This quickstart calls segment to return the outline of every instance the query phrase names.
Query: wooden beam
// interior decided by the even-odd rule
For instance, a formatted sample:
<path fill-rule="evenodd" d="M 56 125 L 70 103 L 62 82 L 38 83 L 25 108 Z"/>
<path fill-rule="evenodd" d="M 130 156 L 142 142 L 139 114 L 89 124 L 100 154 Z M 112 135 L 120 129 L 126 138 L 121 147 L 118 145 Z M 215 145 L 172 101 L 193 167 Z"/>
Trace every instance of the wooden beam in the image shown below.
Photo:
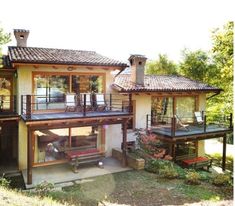
<path fill-rule="evenodd" d="M 105 152 L 105 142 L 106 144 L 105 137 L 105 127 L 103 126 L 101 126 L 101 152 Z"/>
<path fill-rule="evenodd" d="M 222 162 L 222 170 L 225 171 L 226 169 L 226 139 L 227 139 L 226 135 L 224 135 L 223 140 L 223 147 Z"/>
<path fill-rule="evenodd" d="M 32 139 L 32 132 L 29 128 L 28 126 L 27 129 L 27 184 L 32 184 L 32 170 L 33 160 Z"/>

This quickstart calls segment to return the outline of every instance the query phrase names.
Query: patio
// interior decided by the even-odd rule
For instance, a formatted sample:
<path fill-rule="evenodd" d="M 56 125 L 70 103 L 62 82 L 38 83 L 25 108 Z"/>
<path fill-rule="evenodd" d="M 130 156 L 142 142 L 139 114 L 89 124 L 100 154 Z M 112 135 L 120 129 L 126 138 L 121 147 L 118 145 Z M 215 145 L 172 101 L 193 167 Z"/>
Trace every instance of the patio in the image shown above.
<path fill-rule="evenodd" d="M 126 171 L 131 170 L 131 168 L 127 167 L 122 167 L 120 162 L 113 158 L 109 157 L 104 159 L 103 164 L 104 162 L 104 168 L 100 168 L 93 164 L 87 165 L 81 165 L 78 173 L 74 173 L 71 168 L 71 166 L 67 163 L 57 165 L 53 165 L 41 167 L 33 168 L 33 175 L 32 180 L 33 178 L 33 184 L 26 184 L 27 180 L 27 170 L 23 170 L 22 172 L 26 188 L 27 189 L 33 188 L 38 184 L 44 181 L 47 181 L 55 184 L 72 182 L 78 180 L 84 179 L 85 178 L 89 178 L 102 175 L 109 174 Z"/>

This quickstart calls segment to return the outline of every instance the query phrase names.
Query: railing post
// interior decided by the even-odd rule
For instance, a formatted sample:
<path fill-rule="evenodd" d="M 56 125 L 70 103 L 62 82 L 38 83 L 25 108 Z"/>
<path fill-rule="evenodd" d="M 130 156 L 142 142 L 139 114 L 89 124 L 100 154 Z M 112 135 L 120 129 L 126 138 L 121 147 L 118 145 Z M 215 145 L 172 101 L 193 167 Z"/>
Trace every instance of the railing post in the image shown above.
<path fill-rule="evenodd" d="M 132 113 L 132 94 L 129 94 L 129 113 Z"/>
<path fill-rule="evenodd" d="M 202 117 L 202 120 L 204 120 L 204 117 L 205 113 L 202 109 L 201 113 Z"/>
<path fill-rule="evenodd" d="M 176 127 L 175 129 L 176 125 L 176 119 L 177 118 L 173 117 L 171 119 L 171 136 L 174 137 L 175 137 L 175 133 Z"/>
<path fill-rule="evenodd" d="M 112 107 L 112 94 L 110 92 L 110 111 Z"/>
<path fill-rule="evenodd" d="M 84 104 L 83 107 L 84 105 L 83 110 L 83 115 L 86 116 L 86 94 L 84 94 L 84 96 L 83 101 L 84 99 L 83 104 Z"/>
<path fill-rule="evenodd" d="M 203 123 L 204 133 L 206 133 L 206 129 L 207 125 L 206 120 L 207 118 L 205 114 L 204 116 Z"/>
<path fill-rule="evenodd" d="M 146 132 L 148 130 L 148 126 L 149 118 L 149 114 L 147 114 L 146 117 Z"/>
<path fill-rule="evenodd" d="M 31 118 L 31 95 L 26 95 L 26 117 L 27 119 Z"/>
<path fill-rule="evenodd" d="M 230 118 L 229 121 L 230 119 L 230 124 L 229 128 L 232 129 L 233 128 L 232 121 L 233 116 L 231 112 L 230 114 Z"/>

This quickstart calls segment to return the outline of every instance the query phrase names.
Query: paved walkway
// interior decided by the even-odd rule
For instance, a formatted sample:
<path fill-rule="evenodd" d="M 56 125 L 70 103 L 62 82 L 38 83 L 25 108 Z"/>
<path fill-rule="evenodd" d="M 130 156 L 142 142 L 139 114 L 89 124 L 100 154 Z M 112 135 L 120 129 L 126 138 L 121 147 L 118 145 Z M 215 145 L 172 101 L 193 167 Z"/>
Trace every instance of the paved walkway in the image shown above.
<path fill-rule="evenodd" d="M 223 143 L 218 141 L 217 139 L 207 139 L 209 140 L 205 140 L 205 153 L 207 154 L 211 154 L 218 153 L 222 155 L 223 147 Z M 235 146 L 230 144 L 227 144 L 226 151 L 227 156 L 229 155 L 234 156 Z"/>
<path fill-rule="evenodd" d="M 87 165 L 81 166 L 78 173 L 74 173 L 71 168 L 71 167 L 68 163 L 64 164 L 57 165 L 53 165 L 42 167 L 33 168 L 33 184 L 30 185 L 26 184 L 26 189 L 34 188 L 36 185 L 44 181 L 45 181 L 56 184 L 63 183 L 59 185 L 61 187 L 73 185 L 74 181 L 80 181 L 81 179 L 104 175 L 109 174 L 131 170 L 131 168 L 127 167 L 123 168 L 118 160 L 117 160 L 113 158 L 109 157 L 104 159 L 103 164 L 104 162 L 104 167 L 103 169 L 98 167 L 94 165 Z M 27 182 L 27 172 L 28 171 L 24 170 L 22 172 L 25 183 Z"/>

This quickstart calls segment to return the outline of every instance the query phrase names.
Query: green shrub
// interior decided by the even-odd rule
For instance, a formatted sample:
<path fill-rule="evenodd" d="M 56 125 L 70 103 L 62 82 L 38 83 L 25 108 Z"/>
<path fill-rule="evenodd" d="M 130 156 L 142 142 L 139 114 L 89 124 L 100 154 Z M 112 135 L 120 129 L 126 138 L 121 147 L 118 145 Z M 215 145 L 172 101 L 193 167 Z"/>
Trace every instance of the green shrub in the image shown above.
<path fill-rule="evenodd" d="M 164 177 L 168 179 L 173 179 L 178 177 L 179 176 L 177 171 L 173 165 L 173 164 L 170 166 L 164 166 L 164 168 L 162 169 L 160 169 L 159 174 Z"/>
<path fill-rule="evenodd" d="M 5 188 L 9 188 L 10 184 L 10 180 L 5 179 L 7 178 L 1 177 L 0 180 L 0 186 Z"/>
<path fill-rule="evenodd" d="M 145 168 L 146 171 L 159 174 L 159 173 L 162 168 L 163 170 L 165 166 L 169 166 L 173 163 L 171 162 L 166 160 L 156 159 L 150 159 L 146 161 Z"/>
<path fill-rule="evenodd" d="M 186 180 L 184 181 L 188 184 L 196 185 L 200 184 L 200 174 L 195 171 L 191 170 L 193 171 L 189 171 L 186 175 Z"/>
<path fill-rule="evenodd" d="M 231 182 L 231 178 L 229 174 L 217 174 L 213 176 L 212 177 L 212 184 L 216 185 L 217 186 L 222 186 L 229 185 Z"/>
<path fill-rule="evenodd" d="M 48 193 L 50 191 L 54 189 L 54 184 L 52 183 L 46 182 L 48 181 L 44 181 L 40 183 L 41 184 L 36 185 L 35 190 L 39 195 L 46 195 L 46 193 Z"/>

